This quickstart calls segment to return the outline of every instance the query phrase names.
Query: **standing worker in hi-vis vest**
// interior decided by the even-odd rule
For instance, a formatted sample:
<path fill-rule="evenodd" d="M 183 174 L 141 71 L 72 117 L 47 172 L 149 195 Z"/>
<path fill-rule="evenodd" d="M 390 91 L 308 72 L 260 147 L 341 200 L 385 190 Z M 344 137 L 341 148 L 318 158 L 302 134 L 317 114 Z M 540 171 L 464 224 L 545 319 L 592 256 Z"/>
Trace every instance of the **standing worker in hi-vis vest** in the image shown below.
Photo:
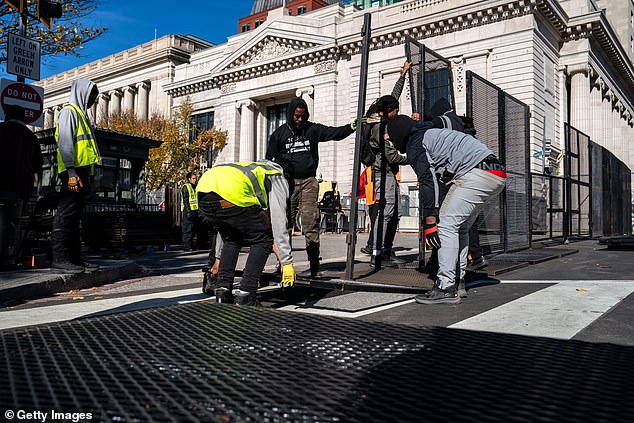
<path fill-rule="evenodd" d="M 198 232 L 198 245 L 202 247 L 200 237 L 201 232 L 198 215 L 198 197 L 196 191 L 196 189 L 198 178 L 196 174 L 189 171 L 186 176 L 187 181 L 180 189 L 181 202 L 182 222 L 181 226 L 182 230 L 182 238 L 184 251 L 192 251 L 193 247 L 194 232 Z"/>
<path fill-rule="evenodd" d="M 62 182 L 57 210 L 55 217 L 52 236 L 53 258 L 52 268 L 65 273 L 81 273 L 87 270 L 98 270 L 97 266 L 86 264 L 81 255 L 80 223 L 85 199 L 92 189 L 90 178 L 94 176 L 94 166 L 100 159 L 93 127 L 87 116 L 87 111 L 94 103 L 99 93 L 97 86 L 91 80 L 82 78 L 72 82 L 69 104 L 65 105 L 60 112 L 56 125 L 55 138 L 57 145 L 57 154 L 58 174 Z"/>

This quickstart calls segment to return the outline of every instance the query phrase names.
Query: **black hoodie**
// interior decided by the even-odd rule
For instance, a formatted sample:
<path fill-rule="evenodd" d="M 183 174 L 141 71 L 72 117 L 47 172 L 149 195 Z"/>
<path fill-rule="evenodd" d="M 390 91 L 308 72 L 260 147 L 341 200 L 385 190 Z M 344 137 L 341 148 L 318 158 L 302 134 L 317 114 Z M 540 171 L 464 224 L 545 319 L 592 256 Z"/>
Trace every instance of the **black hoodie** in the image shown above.
<path fill-rule="evenodd" d="M 349 124 L 338 127 L 330 127 L 317 123 L 310 122 L 307 104 L 303 99 L 296 97 L 289 104 L 287 108 L 287 123 L 276 129 L 270 137 L 266 157 L 270 160 L 281 157 L 292 162 L 294 173 L 294 178 L 301 179 L 315 176 L 319 162 L 318 143 L 333 140 L 342 140 L 354 132 Z M 301 128 L 296 128 L 292 118 L 294 111 L 298 106 L 306 109 L 306 118 Z"/>

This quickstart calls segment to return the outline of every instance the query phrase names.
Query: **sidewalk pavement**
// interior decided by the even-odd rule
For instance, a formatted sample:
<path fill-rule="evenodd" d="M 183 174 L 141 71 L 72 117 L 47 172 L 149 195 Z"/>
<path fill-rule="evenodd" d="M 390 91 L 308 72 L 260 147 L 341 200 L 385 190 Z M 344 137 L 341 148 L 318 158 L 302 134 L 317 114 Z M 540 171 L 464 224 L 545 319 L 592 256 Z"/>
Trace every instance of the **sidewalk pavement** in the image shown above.
<path fill-rule="evenodd" d="M 144 275 L 174 274 L 192 270 L 192 259 L 202 267 L 207 261 L 206 252 L 160 251 L 149 249 L 144 255 L 114 259 L 112 253 L 101 256 L 87 256 L 87 260 L 100 266 L 97 272 L 74 275 L 60 274 L 49 268 L 28 270 L 0 271 L 0 307 L 10 305 L 31 299 L 45 297 L 57 293 L 98 286 L 124 279 Z M 548 281 L 577 279 L 582 280 L 595 279 L 634 279 L 634 271 L 631 265 L 631 251 L 608 250 L 595 240 L 587 240 L 566 245 L 554 245 L 555 247 L 572 248 L 580 252 L 563 258 L 528 266 L 502 275 L 502 279 L 528 279 Z M 321 262 L 345 261 L 347 251 L 346 234 L 327 234 L 322 235 Z M 418 241 L 416 234 L 398 233 L 395 251 L 397 255 L 415 257 Z M 295 236 L 293 253 L 297 273 L 308 267 L 303 236 Z M 369 261 L 369 257 L 360 253 L 359 249 L 365 245 L 367 234 L 359 234 L 356 247 L 357 253 L 355 257 L 357 261 Z M 274 260 L 272 256 L 266 268 L 274 267 Z M 542 246 L 538 243 L 534 243 L 535 248 Z"/>

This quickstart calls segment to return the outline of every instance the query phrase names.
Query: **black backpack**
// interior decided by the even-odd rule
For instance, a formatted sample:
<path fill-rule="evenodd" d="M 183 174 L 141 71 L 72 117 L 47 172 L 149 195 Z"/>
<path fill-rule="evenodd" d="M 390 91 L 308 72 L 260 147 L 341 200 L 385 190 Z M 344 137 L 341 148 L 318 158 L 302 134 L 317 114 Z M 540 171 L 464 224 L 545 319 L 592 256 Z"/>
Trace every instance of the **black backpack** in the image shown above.
<path fill-rule="evenodd" d="M 376 154 L 373 150 L 370 145 L 370 137 L 371 129 L 374 124 L 370 124 L 364 123 L 361 128 L 362 132 L 360 151 L 360 158 L 362 165 L 369 166 L 373 165 L 376 159 Z"/>

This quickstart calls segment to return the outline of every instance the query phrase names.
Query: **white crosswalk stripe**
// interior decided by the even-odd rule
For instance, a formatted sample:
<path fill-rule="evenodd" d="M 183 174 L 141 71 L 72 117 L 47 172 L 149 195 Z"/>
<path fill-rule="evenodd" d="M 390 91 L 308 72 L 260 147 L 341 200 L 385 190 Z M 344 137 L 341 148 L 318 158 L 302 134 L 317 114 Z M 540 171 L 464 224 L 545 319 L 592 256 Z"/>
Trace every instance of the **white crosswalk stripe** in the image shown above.
<path fill-rule="evenodd" d="M 598 319 L 629 295 L 634 293 L 634 281 L 572 281 L 502 280 L 501 284 L 549 285 L 545 288 L 539 287 L 522 297 L 488 309 L 484 306 L 478 314 L 448 323 L 447 327 L 452 328 L 567 339 L 571 338 Z M 102 314 L 117 313 L 195 301 L 214 300 L 200 292 L 200 288 L 195 288 L 112 298 L 0 311 L 0 330 L 4 329 L 70 320 Z M 278 310 L 350 318 L 358 318 L 395 309 L 413 303 L 413 294 L 390 294 L 371 292 L 353 292 L 295 304 L 284 305 Z M 433 313 L 443 313 L 443 307 L 438 307 Z M 278 289 L 272 285 L 264 290 Z M 444 312 L 451 316 L 449 307 Z M 466 298 L 465 302 L 474 301 Z"/>

